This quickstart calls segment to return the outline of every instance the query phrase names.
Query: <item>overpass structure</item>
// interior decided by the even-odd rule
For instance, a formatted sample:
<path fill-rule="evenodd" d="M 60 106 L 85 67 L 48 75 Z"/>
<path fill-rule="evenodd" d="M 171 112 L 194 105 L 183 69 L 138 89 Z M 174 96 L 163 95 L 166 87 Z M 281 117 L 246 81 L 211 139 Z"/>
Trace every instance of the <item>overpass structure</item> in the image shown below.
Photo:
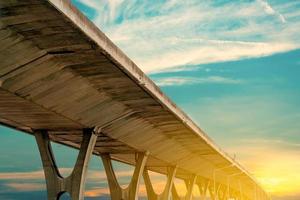
<path fill-rule="evenodd" d="M 89 158 L 93 154 L 101 157 L 107 176 L 112 200 L 127 199 L 136 199 L 139 183 L 143 176 L 147 191 L 147 197 L 151 200 L 182 199 L 193 200 L 192 189 L 198 187 L 202 198 L 226 200 L 232 199 L 255 200 L 265 200 L 269 198 L 265 191 L 248 172 L 213 143 L 209 138 L 194 122 L 163 94 L 157 86 L 119 49 L 91 22 L 67 0 L 0 0 L 0 123 L 35 136 L 39 149 L 44 169 L 49 200 L 56 200 L 65 192 L 69 192 L 73 200 L 83 200 L 84 185 Z M 50 140 L 80 150 L 74 169 L 69 177 L 61 177 L 51 150 Z M 123 189 L 119 186 L 110 160 L 115 160 L 135 166 L 134 174 L 127 189 Z M 154 192 L 148 172 L 149 170 L 167 175 L 167 182 L 163 193 L 158 195 Z M 184 198 L 179 196 L 174 185 L 174 177 L 185 180 L 187 192 Z"/>

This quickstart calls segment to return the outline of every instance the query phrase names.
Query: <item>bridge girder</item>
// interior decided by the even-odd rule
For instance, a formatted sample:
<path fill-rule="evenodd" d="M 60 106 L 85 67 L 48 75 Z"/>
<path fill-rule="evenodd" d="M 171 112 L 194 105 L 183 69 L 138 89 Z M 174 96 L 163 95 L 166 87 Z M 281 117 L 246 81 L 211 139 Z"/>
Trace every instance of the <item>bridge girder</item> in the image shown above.
<path fill-rule="evenodd" d="M 1 113 L 0 122 L 31 134 L 33 130 L 42 129 L 50 131 L 59 131 L 64 129 L 65 134 L 56 135 L 50 139 L 75 148 L 81 147 L 77 134 L 70 133 L 75 129 L 80 130 L 85 127 L 106 127 L 95 147 L 94 153 L 98 155 L 105 153 L 111 154 L 112 159 L 135 165 L 134 159 L 127 159 L 126 155 L 146 150 L 151 152 L 147 160 L 148 167 L 156 165 L 164 167 L 178 165 L 176 176 L 180 178 L 189 178 L 191 173 L 207 178 L 213 183 L 226 184 L 226 175 L 236 172 L 243 172 L 245 180 L 242 185 L 241 196 L 254 197 L 252 183 L 257 183 L 242 167 L 214 145 L 201 129 L 160 91 L 138 68 L 135 64 L 112 43 L 108 38 L 89 21 L 67 0 L 0 0 L 0 44 L 1 48 L 0 61 L 0 107 Z M 233 171 L 224 171 L 223 176 L 212 181 L 211 172 L 219 167 L 228 165 L 234 163 Z M 233 190 L 238 190 L 238 184 L 234 184 Z M 262 190 L 262 198 L 268 198 Z M 163 170 L 157 171 L 166 174 Z"/>
<path fill-rule="evenodd" d="M 249 200 L 243 193 L 241 184 L 240 187 L 240 191 L 236 191 L 228 185 L 218 183 L 214 183 L 214 181 L 192 174 L 188 178 L 184 180 L 187 190 L 185 196 L 181 197 L 175 187 L 175 180 L 177 168 L 176 166 L 167 166 L 167 181 L 164 189 L 161 194 L 155 194 L 146 165 L 149 152 L 136 152 L 136 162 L 134 172 L 131 181 L 127 188 L 123 189 L 118 183 L 112 164 L 112 158 L 109 153 L 101 154 L 100 156 L 105 169 L 106 174 L 111 197 L 112 200 L 135 200 L 138 196 L 138 190 L 142 177 L 144 180 L 148 200 L 167 200 L 171 198 L 174 200 L 193 200 L 193 189 L 197 186 L 200 193 L 200 199 L 202 200 L 206 199 L 208 193 L 211 200 L 227 200 L 231 199 L 240 200 Z M 82 129 L 82 139 L 76 163 L 72 172 L 68 177 L 63 177 L 59 172 L 52 149 L 48 130 L 35 130 L 34 133 L 40 154 L 46 180 L 48 200 L 57 200 L 63 193 L 68 192 L 73 200 L 84 200 L 84 193 L 85 183 L 90 157 L 92 156 L 98 135 L 101 135 L 101 129 L 87 129 Z M 257 195 L 255 191 L 253 200 L 264 200 L 268 198 L 261 195 Z"/>

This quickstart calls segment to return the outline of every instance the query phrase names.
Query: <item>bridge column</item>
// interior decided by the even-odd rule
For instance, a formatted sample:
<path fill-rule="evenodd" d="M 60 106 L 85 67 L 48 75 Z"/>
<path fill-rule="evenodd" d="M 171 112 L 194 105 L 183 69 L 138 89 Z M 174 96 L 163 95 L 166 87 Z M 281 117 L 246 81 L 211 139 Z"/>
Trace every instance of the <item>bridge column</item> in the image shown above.
<path fill-rule="evenodd" d="M 218 183 L 213 183 L 215 184 L 210 184 L 208 188 L 210 196 L 210 199 L 215 200 L 217 200 L 218 196 L 218 192 L 220 188 L 220 184 Z"/>
<path fill-rule="evenodd" d="M 240 200 L 244 200 L 242 186 L 240 179 L 239 181 L 239 192 Z"/>
<path fill-rule="evenodd" d="M 148 200 L 169 200 L 171 195 L 171 190 L 174 183 L 174 180 L 177 168 L 175 167 L 171 167 L 169 168 L 168 169 L 167 178 L 167 182 L 165 186 L 164 191 L 160 194 L 156 194 L 153 188 L 148 172 L 148 171 L 145 167 L 143 174 L 144 182 L 146 187 Z"/>
<path fill-rule="evenodd" d="M 187 191 L 186 198 L 184 199 L 188 200 L 192 200 L 193 195 L 192 194 L 194 185 L 195 185 L 197 177 L 196 175 L 192 175 L 192 177 L 188 180 L 185 181 L 186 187 L 187 187 Z"/>
<path fill-rule="evenodd" d="M 118 182 L 112 166 L 110 154 L 105 154 L 101 155 L 101 158 L 105 169 L 111 196 L 111 200 L 136 200 L 137 198 L 138 189 L 140 180 L 142 176 L 142 174 L 144 170 L 148 155 L 148 152 L 144 153 L 138 153 L 138 155 L 135 168 L 133 175 L 133 176 L 129 185 L 126 189 L 122 189 Z"/>
<path fill-rule="evenodd" d="M 197 184 L 197 185 L 199 189 L 200 195 L 200 200 L 204 200 L 206 199 L 206 195 L 208 188 L 208 187 L 210 183 L 208 180 L 202 180 L 204 181 L 200 181 L 202 182 Z"/>
<path fill-rule="evenodd" d="M 234 200 L 240 200 L 240 196 L 238 192 L 236 191 L 232 192 L 231 194 L 234 198 Z"/>
<path fill-rule="evenodd" d="M 219 187 L 219 189 L 217 193 L 218 195 L 218 199 L 221 200 L 226 200 L 227 197 L 228 199 L 227 195 L 227 191 L 225 187 L 224 186 L 220 186 L 222 187 Z"/>
<path fill-rule="evenodd" d="M 61 195 L 65 192 L 68 192 L 73 200 L 83 200 L 84 194 L 84 189 L 86 177 L 86 173 L 88 168 L 88 164 L 91 156 L 97 139 L 97 135 L 93 131 L 92 129 L 83 129 L 83 135 L 82 140 L 79 152 L 76 163 L 72 172 L 69 176 L 65 178 L 61 175 L 57 166 L 55 160 L 52 150 L 48 132 L 47 130 L 38 130 L 34 132 L 36 140 L 39 150 L 43 166 L 46 182 L 47 188 L 48 200 L 58 200 Z"/>
<path fill-rule="evenodd" d="M 171 189 L 172 195 L 172 200 L 182 200 L 178 194 L 176 188 L 175 187 L 175 183 L 173 183 L 172 190 Z"/>
<path fill-rule="evenodd" d="M 172 196 L 173 200 L 182 200 L 180 199 L 188 200 L 192 200 L 192 194 L 193 188 L 196 182 L 197 177 L 196 175 L 192 175 L 192 177 L 190 179 L 186 180 L 185 181 L 186 186 L 187 190 L 187 192 L 184 198 L 180 198 L 180 196 L 178 194 L 174 184 L 173 183 L 172 192 Z"/>

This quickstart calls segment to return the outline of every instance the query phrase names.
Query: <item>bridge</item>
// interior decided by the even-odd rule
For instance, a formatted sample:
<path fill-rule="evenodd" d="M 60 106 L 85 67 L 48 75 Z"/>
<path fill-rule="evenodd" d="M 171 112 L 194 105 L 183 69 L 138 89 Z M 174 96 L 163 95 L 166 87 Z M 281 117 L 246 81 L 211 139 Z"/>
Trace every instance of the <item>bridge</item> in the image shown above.
<path fill-rule="evenodd" d="M 83 200 L 84 186 L 89 160 L 92 154 L 101 157 L 105 169 L 112 200 L 136 200 L 140 180 L 143 178 L 147 189 L 147 199 L 152 200 L 182 199 L 193 200 L 192 189 L 198 186 L 202 199 L 225 200 L 265 200 L 270 199 L 259 183 L 239 164 L 212 142 L 210 138 L 155 85 L 146 75 L 89 20 L 67 0 L 0 0 L 0 120 L 2 124 L 35 136 L 43 165 L 49 200 L 57 200 L 64 192 L 68 192 L 73 200 Z M 66 177 L 60 176 L 51 148 L 50 140 L 79 150 L 77 161 L 70 176 Z M 125 189 L 121 189 L 112 166 L 112 159 L 135 166 L 134 172 L 129 186 Z M 149 170 L 167 175 L 167 182 L 163 193 L 156 195 L 149 177 Z M 175 177 L 184 180 L 187 190 L 185 197 L 180 197 L 174 186 Z"/>

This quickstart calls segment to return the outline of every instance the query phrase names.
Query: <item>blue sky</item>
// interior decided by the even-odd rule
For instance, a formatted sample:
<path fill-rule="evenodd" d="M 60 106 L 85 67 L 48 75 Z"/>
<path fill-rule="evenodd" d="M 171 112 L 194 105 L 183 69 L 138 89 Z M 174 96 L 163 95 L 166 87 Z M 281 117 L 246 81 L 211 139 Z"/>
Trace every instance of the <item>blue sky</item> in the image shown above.
<path fill-rule="evenodd" d="M 298 48 L 300 40 L 297 34 L 299 31 L 299 2 L 295 1 L 265 1 L 261 0 L 255 1 L 199 1 L 195 0 L 183 1 L 178 0 L 162 1 L 139 1 L 133 0 L 129 1 L 115 0 L 107 1 L 97 0 L 73 0 L 74 3 L 91 19 L 141 67 L 146 72 L 160 71 L 164 69 L 190 64 L 196 64 L 237 59 L 241 59 L 247 57 L 257 57 Z"/>
<path fill-rule="evenodd" d="M 73 0 L 74 4 L 88 17 L 144 71 L 151 77 L 153 81 L 201 127 L 214 141 L 255 175 L 275 199 L 290 200 L 300 198 L 300 176 L 298 172 L 300 167 L 300 58 L 300 1 L 259 0 L 255 1 L 201 1 L 195 0 L 147 1 L 133 0 L 129 1 L 117 0 Z M 45 186 L 42 174 L 40 160 L 36 145 L 32 137 L 21 134 L 0 126 L 0 151 L 5 153 L 0 155 L 0 198 L 17 200 L 27 195 L 40 200 L 45 194 Z M 102 165 L 98 158 L 93 157 L 88 182 L 88 196 L 104 196 L 108 193 Z M 57 158 L 63 172 L 69 172 L 73 165 L 76 151 L 55 145 L 55 151 L 63 149 L 63 153 L 58 153 Z M 131 167 L 114 163 L 120 172 L 120 178 L 125 183 L 130 175 Z M 158 186 L 162 177 L 155 175 Z M 12 148 L 18 143 L 18 149 Z"/>

